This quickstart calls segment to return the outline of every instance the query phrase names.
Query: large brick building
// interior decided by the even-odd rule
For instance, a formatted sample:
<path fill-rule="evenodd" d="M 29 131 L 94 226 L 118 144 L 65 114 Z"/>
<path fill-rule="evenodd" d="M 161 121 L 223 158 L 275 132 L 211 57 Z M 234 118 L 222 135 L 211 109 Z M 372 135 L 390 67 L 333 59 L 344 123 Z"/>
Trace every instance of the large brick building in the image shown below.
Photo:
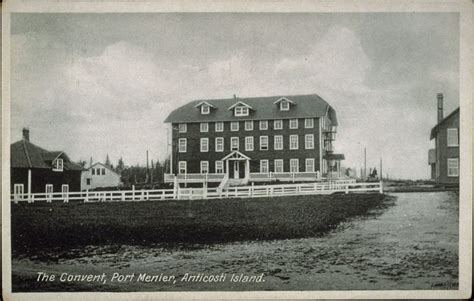
<path fill-rule="evenodd" d="M 431 166 L 431 177 L 435 180 L 438 185 L 447 186 L 459 185 L 459 113 L 459 107 L 447 116 L 443 118 L 443 94 L 437 94 L 438 110 L 438 123 L 431 131 L 430 140 L 435 139 L 435 149 L 431 149 L 429 152 L 429 163 Z"/>
<path fill-rule="evenodd" d="M 205 100 L 195 100 L 173 111 L 164 122 L 171 124 L 171 171 L 166 178 L 169 182 L 177 175 L 181 182 L 199 182 L 204 180 L 218 182 L 225 176 L 231 179 L 241 179 L 243 183 L 261 180 L 314 180 L 327 176 L 338 176 L 340 169 L 340 160 L 344 159 L 343 155 L 333 153 L 333 141 L 335 137 L 337 123 L 336 112 L 327 102 L 317 95 L 305 95 L 260 97 Z"/>

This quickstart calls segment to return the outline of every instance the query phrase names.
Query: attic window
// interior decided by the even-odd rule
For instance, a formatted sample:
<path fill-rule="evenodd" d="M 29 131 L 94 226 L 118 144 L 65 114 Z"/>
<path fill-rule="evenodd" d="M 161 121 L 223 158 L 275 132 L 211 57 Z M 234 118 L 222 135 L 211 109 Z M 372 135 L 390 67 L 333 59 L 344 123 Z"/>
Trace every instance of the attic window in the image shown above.
<path fill-rule="evenodd" d="M 234 113 L 235 116 L 248 116 L 249 114 L 249 108 L 245 106 L 236 106 L 234 110 L 235 110 Z"/>
<path fill-rule="evenodd" d="M 206 115 L 210 113 L 210 109 L 209 105 L 204 104 L 202 105 L 201 106 L 201 113 L 202 115 Z"/>
<path fill-rule="evenodd" d="M 288 101 L 281 101 L 280 104 L 280 110 L 283 111 L 289 111 L 290 105 Z"/>
<path fill-rule="evenodd" d="M 53 161 L 53 171 L 61 171 L 59 172 L 63 171 L 63 159 L 57 159 Z"/>

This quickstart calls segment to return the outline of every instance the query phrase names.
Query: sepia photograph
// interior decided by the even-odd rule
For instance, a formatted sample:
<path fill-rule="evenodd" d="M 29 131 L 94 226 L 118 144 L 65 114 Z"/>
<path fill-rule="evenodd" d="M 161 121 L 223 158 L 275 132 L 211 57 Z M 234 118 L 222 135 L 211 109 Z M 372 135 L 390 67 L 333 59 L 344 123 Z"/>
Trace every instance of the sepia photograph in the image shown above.
<path fill-rule="evenodd" d="M 299 6 L 288 3 L 231 2 L 196 1 L 203 5 L 157 7 L 122 5 L 94 6 L 96 1 L 76 7 L 69 0 L 31 4 L 9 2 L 3 13 L 3 59 L 2 146 L 3 280 L 10 300 L 30 300 L 27 293 L 93 293 L 86 298 L 106 298 L 101 293 L 139 293 L 188 293 L 215 292 L 225 296 L 287 296 L 351 297 L 350 292 L 389 293 L 396 297 L 414 291 L 413 297 L 429 296 L 466 297 L 471 296 L 472 139 L 472 78 L 465 26 L 472 23 L 471 1 L 447 1 L 424 8 L 425 0 L 407 9 L 400 1 L 396 9 L 355 9 L 355 3 L 318 9 L 318 1 L 303 1 Z"/>

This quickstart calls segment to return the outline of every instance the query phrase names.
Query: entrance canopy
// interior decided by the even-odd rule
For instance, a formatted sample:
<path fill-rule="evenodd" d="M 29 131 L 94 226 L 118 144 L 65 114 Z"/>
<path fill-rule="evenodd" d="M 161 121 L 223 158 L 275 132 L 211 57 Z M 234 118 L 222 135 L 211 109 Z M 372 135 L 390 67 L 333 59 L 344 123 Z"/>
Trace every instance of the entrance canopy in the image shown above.
<path fill-rule="evenodd" d="M 345 159 L 344 154 L 326 154 L 324 157 L 324 159 L 329 160 L 327 161 L 332 160 L 336 160 L 338 161 L 343 160 Z"/>
<path fill-rule="evenodd" d="M 247 156 L 238 151 L 234 151 L 232 152 L 223 158 L 222 159 L 223 161 L 228 160 L 249 160 L 251 159 Z"/>

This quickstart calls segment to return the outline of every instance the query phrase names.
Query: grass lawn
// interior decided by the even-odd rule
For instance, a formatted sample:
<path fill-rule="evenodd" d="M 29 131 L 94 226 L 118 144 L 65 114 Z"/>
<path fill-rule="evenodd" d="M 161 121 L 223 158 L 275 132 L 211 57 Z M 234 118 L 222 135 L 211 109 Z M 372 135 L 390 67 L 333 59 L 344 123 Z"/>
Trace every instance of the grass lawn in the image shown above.
<path fill-rule="evenodd" d="M 369 210 L 383 204 L 384 194 L 341 194 L 339 195 L 300 196 L 248 199 L 198 200 L 127 202 L 93 203 L 56 203 L 12 204 L 12 250 L 14 255 L 30 253 L 51 248 L 72 248 L 87 245 L 118 244 L 143 245 L 157 243 L 210 243 L 243 240 L 283 239 L 314 236 L 332 228 L 345 219 L 364 214 Z"/>

